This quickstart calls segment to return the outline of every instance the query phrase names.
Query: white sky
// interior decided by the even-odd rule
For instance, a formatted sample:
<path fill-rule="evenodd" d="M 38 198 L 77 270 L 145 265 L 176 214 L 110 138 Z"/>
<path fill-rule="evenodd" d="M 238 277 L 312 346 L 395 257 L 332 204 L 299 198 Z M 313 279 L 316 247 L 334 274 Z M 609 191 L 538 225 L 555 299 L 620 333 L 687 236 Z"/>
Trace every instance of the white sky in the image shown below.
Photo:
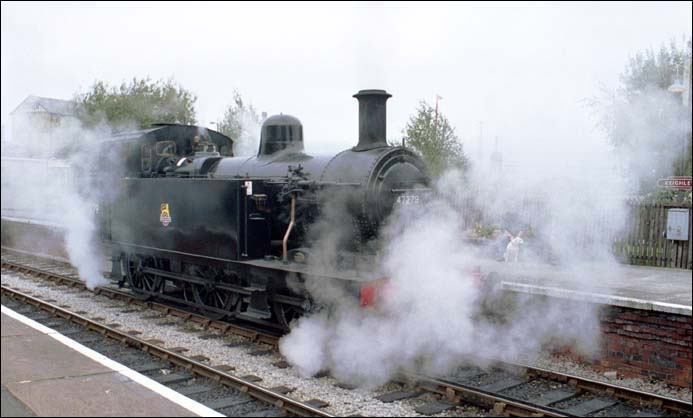
<path fill-rule="evenodd" d="M 493 147 L 493 137 L 498 136 L 507 159 L 529 147 L 544 157 L 566 151 L 588 153 L 599 149 L 579 144 L 604 142 L 582 100 L 598 94 L 600 83 L 614 88 L 630 54 L 674 40 L 681 43 L 691 35 L 691 3 L 538 4 L 437 4 L 433 3 L 337 4 L 215 4 L 195 3 L 109 4 L 17 4 L 2 2 L 2 122 L 9 133 L 9 112 L 29 94 L 69 99 L 78 91 L 87 89 L 97 78 L 114 85 L 133 77 L 172 78 L 197 95 L 197 119 L 204 126 L 220 118 L 235 88 L 260 111 L 292 113 L 303 121 L 308 152 L 331 152 L 354 145 L 357 140 L 357 101 L 350 96 L 360 89 L 381 88 L 393 94 L 388 107 L 388 138 L 396 139 L 421 98 L 433 103 L 436 94 L 442 95 L 441 110 L 448 116 L 472 157 L 478 154 L 479 121 L 484 121 L 486 155 Z"/>

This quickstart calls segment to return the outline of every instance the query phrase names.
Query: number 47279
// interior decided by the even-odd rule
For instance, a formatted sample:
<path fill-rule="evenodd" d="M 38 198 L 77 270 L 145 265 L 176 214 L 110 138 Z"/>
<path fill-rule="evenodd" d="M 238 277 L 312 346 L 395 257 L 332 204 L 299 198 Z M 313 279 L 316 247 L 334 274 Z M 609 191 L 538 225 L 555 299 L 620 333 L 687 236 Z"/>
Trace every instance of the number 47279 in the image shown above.
<path fill-rule="evenodd" d="M 402 194 L 397 197 L 396 203 L 399 204 L 404 205 L 408 205 L 419 204 L 420 202 L 420 198 L 418 195 L 408 194 Z"/>

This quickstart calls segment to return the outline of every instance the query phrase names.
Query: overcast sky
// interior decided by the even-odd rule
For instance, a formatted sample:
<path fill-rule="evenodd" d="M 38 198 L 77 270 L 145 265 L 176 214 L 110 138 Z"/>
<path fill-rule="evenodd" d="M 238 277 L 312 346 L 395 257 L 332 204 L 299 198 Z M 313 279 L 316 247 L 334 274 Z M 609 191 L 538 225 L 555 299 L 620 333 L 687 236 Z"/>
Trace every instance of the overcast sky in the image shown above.
<path fill-rule="evenodd" d="M 473 158 L 479 151 L 479 123 L 483 121 L 486 153 L 490 152 L 496 135 L 506 156 L 528 147 L 542 147 L 548 155 L 559 149 L 592 150 L 575 144 L 604 142 L 582 100 L 598 94 L 600 84 L 615 88 L 629 56 L 646 48 L 656 48 L 672 40 L 681 43 L 691 35 L 691 3 L 541 4 L 396 4 L 223 4 L 187 3 L 85 4 L 15 4 L 2 2 L 2 124 L 9 126 L 9 114 L 28 94 L 67 99 L 89 87 L 96 79 L 116 84 L 133 77 L 172 78 L 197 95 L 197 120 L 204 126 L 220 118 L 235 88 L 260 111 L 290 113 L 303 120 L 307 151 L 330 152 L 354 145 L 357 140 L 357 101 L 350 96 L 361 89 L 380 88 L 392 93 L 388 109 L 388 138 L 399 139 L 405 123 L 422 98 L 434 103 L 436 93 L 443 97 L 440 110 L 447 115 Z"/>

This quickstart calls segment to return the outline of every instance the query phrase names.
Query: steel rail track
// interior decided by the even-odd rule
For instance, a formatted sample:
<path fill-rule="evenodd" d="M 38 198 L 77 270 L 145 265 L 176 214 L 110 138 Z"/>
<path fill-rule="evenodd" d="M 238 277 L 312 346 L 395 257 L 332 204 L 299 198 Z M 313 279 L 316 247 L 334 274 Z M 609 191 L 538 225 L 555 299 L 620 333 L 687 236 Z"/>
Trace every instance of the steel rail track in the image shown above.
<path fill-rule="evenodd" d="M 546 406 L 537 405 L 500 394 L 483 390 L 478 387 L 444 379 L 439 379 L 412 373 L 405 373 L 402 380 L 416 382 L 419 388 L 442 396 L 454 403 L 467 402 L 487 408 L 496 416 L 516 416 L 520 417 L 533 416 L 560 417 L 575 416 L 559 409 Z M 579 392 L 584 392 L 621 401 L 631 402 L 638 405 L 663 411 L 669 415 L 690 416 L 693 411 L 693 406 L 690 402 L 602 382 L 576 376 L 568 375 L 534 367 L 510 363 L 499 363 L 498 368 L 503 370 L 514 369 L 515 373 L 525 375 L 528 382 L 535 378 L 542 378 L 567 384 Z"/>
<path fill-rule="evenodd" d="M 571 416 L 561 413 L 560 411 L 523 402 L 519 400 L 506 397 L 491 392 L 487 392 L 475 387 L 439 379 L 431 378 L 423 375 L 415 374 L 405 374 L 403 379 L 417 381 L 417 387 L 424 390 L 444 396 L 449 401 L 456 404 L 466 402 L 486 408 L 495 416 L 534 417 L 566 417 Z"/>
<path fill-rule="evenodd" d="M 120 342 L 139 349 L 171 363 L 188 371 L 193 374 L 213 380 L 224 386 L 230 387 L 277 408 L 281 408 L 291 415 L 303 416 L 330 417 L 336 416 L 327 412 L 297 400 L 275 392 L 244 379 L 214 368 L 170 350 L 127 333 L 100 323 L 38 298 L 2 285 L 2 294 L 23 302 L 37 307 L 57 317 L 65 319 L 71 322 Z"/>
<path fill-rule="evenodd" d="M 154 301 L 146 301 L 129 292 L 110 287 L 101 286 L 94 289 L 93 293 L 97 295 L 103 295 L 116 300 L 122 300 L 131 305 L 143 306 L 169 316 L 201 325 L 206 329 L 211 329 L 219 331 L 223 334 L 232 334 L 247 338 L 253 341 L 273 346 L 277 346 L 280 335 L 256 328 L 234 324 L 224 321 L 210 319 L 200 314 Z M 2 259 L 2 267 L 19 273 L 26 274 L 83 290 L 92 292 L 86 286 L 84 281 L 61 274 L 9 261 Z"/>
<path fill-rule="evenodd" d="M 523 369 L 525 374 L 530 378 L 536 377 L 545 378 L 553 381 L 564 382 L 577 389 L 592 393 L 603 394 L 616 399 L 625 401 L 629 401 L 651 406 L 658 409 L 661 409 L 669 413 L 685 414 L 690 415 L 693 411 L 693 404 L 682 400 L 642 391 L 582 377 L 567 374 L 559 373 L 549 370 L 528 365 L 516 363 L 505 363 L 505 367 L 510 367 Z"/>
<path fill-rule="evenodd" d="M 579 391 L 652 407 L 670 413 L 688 415 L 693 411 L 693 407 L 690 402 L 577 376 L 557 372 L 523 364 L 495 361 L 497 369 L 510 370 L 517 374 L 525 376 L 530 380 L 534 378 L 542 378 L 561 383 L 565 383 Z M 550 416 L 555 417 L 570 416 L 557 409 L 535 405 L 501 395 L 481 390 L 477 387 L 466 385 L 461 383 L 414 374 L 405 374 L 401 381 L 414 381 L 420 389 L 441 395 L 453 403 L 468 402 L 490 409 L 496 414 L 511 416 Z M 217 330 L 224 334 L 232 334 L 242 336 L 277 348 L 279 336 L 227 322 L 210 319 L 198 314 L 152 301 L 142 301 L 130 293 L 107 287 L 99 287 L 93 292 L 115 299 L 121 299 L 130 304 L 137 304 L 174 317 L 200 324 L 207 328 Z M 2 267 L 11 270 L 87 290 L 84 282 L 78 279 L 2 259 Z"/>

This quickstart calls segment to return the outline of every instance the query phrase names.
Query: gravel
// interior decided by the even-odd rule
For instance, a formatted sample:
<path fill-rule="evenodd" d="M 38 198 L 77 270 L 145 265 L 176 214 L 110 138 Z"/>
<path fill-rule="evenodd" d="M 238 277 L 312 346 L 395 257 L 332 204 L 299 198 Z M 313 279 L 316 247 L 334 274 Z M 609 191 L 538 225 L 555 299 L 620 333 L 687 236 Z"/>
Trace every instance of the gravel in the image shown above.
<path fill-rule="evenodd" d="M 551 391 L 558 389 L 571 389 L 568 385 L 545 380 L 537 380 L 503 391 L 503 394 L 507 396 L 523 400 L 527 400 Z"/>
<path fill-rule="evenodd" d="M 499 372 L 492 373 L 486 374 L 466 379 L 463 380 L 464 383 L 469 385 L 476 386 L 483 386 L 492 384 L 512 377 L 512 375 L 507 373 Z"/>
<path fill-rule="evenodd" d="M 301 378 L 294 368 L 281 369 L 271 365 L 283 359 L 276 350 L 265 356 L 252 356 L 248 353 L 264 348 L 254 344 L 231 347 L 227 344 L 247 342 L 243 337 L 232 336 L 204 339 L 199 336 L 216 333 L 190 324 L 171 326 L 159 326 L 156 322 L 172 322 L 168 317 L 160 320 L 145 319 L 153 313 L 147 309 L 132 311 L 134 307 L 100 296 L 84 297 L 84 293 L 66 292 L 67 287 L 41 287 L 40 281 L 15 274 L 3 272 L 2 283 L 26 291 L 30 291 L 40 297 L 55 299 L 57 304 L 67 304 L 75 311 L 85 311 L 87 317 L 104 317 L 103 323 L 121 323 L 121 330 L 136 330 L 143 333 L 137 337 L 144 339 L 158 339 L 164 341 L 167 347 L 182 346 L 191 349 L 183 354 L 190 356 L 201 354 L 209 357 L 211 365 L 226 364 L 236 367 L 232 374 L 239 376 L 251 374 L 263 379 L 259 384 L 265 387 L 284 386 L 296 389 L 287 396 L 304 401 L 317 398 L 331 404 L 324 410 L 339 415 L 386 416 L 417 416 L 413 409 L 427 400 L 427 395 L 386 404 L 373 398 L 388 392 L 405 389 L 402 384 L 390 383 L 371 391 L 362 388 L 346 389 L 335 386 L 338 382 L 331 377 L 313 378 Z M 548 356 L 524 362 L 533 366 L 584 377 L 667 396 L 691 401 L 691 389 L 673 387 L 659 382 L 629 378 L 608 378 L 586 366 L 575 362 L 566 357 Z M 446 411 L 436 416 L 487 416 L 487 411 L 471 406 L 462 406 Z"/>
<path fill-rule="evenodd" d="M 593 416 L 598 417 L 616 417 L 633 416 L 639 413 L 645 413 L 643 414 L 651 413 L 656 414 L 658 411 L 639 408 L 630 405 L 624 404 L 621 404 L 605 409 L 594 414 Z"/>
<path fill-rule="evenodd" d="M 596 398 L 597 396 L 591 393 L 584 393 L 580 395 L 570 398 L 567 400 L 556 403 L 551 406 L 559 409 L 566 409 L 578 405 L 582 403 Z"/>

